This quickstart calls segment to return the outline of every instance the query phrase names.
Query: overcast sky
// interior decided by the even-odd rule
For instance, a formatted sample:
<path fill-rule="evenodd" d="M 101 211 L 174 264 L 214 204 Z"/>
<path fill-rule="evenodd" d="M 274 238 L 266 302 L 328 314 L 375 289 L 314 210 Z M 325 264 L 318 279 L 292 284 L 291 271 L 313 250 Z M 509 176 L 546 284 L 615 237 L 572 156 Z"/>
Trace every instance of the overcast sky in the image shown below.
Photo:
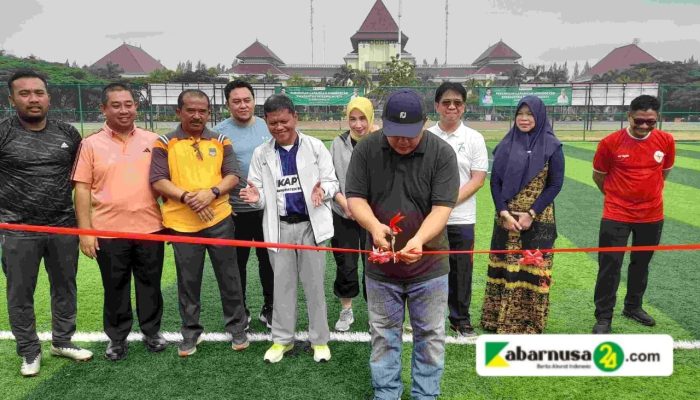
<path fill-rule="evenodd" d="M 267 45 L 286 63 L 311 63 L 310 0 L 199 1 L 185 2 L 157 0 L 121 0 L 117 2 L 78 0 L 11 0 L 12 5 L 3 7 L 3 20 L 0 24 L 0 48 L 17 56 L 33 55 L 49 61 L 75 61 L 80 65 L 90 65 L 125 41 L 141 47 L 169 68 L 174 69 L 179 61 L 200 60 L 210 66 L 219 63 L 230 65 L 236 56 L 256 39 Z M 449 2 L 448 64 L 470 64 L 489 46 L 501 39 L 522 55 L 523 64 L 587 61 L 592 65 L 613 48 L 628 44 L 638 37 L 641 47 L 660 60 L 675 61 L 700 56 L 700 0 L 453 0 Z M 352 48 L 349 39 L 359 28 L 376 0 L 357 0 L 350 2 L 334 0 L 314 0 L 314 63 L 343 64 L 343 58 Z M 406 50 L 414 55 L 419 64 L 424 58 L 431 64 L 436 57 L 441 64 L 445 58 L 445 0 L 402 0 L 401 28 L 409 38 Z M 399 0 L 384 0 L 385 5 L 398 23 Z"/>

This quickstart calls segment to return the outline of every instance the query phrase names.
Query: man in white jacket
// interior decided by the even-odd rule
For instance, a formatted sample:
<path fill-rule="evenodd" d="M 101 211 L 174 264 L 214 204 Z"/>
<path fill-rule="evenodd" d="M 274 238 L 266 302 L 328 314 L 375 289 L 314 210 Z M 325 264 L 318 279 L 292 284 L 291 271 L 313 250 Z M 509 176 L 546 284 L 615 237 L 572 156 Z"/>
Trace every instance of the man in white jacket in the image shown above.
<path fill-rule="evenodd" d="M 263 104 L 266 122 L 273 139 L 255 148 L 250 165 L 247 188 L 241 189 L 240 198 L 258 208 L 264 209 L 263 230 L 266 242 L 295 244 L 316 246 L 331 238 L 334 234 L 330 201 L 339 189 L 330 153 L 320 140 L 306 135 L 296 130 L 298 118 L 291 100 L 283 95 L 273 95 Z M 297 286 L 300 279 L 304 289 L 309 317 L 309 340 L 313 348 L 315 362 L 328 361 L 331 356 L 327 343 L 330 337 L 324 288 L 325 256 L 324 252 L 270 248 L 270 255 L 274 276 L 273 311 L 271 332 L 273 344 L 264 356 L 264 360 L 272 363 L 279 362 L 285 353 L 293 348 L 297 309 Z"/>

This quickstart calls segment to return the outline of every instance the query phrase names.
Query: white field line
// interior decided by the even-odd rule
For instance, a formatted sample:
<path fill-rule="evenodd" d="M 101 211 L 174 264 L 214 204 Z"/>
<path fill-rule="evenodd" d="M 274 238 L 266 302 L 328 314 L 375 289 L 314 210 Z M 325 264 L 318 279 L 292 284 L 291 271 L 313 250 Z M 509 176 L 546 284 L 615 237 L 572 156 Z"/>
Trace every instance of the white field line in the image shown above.
<path fill-rule="evenodd" d="M 366 343 L 370 342 L 370 335 L 366 332 L 349 332 L 345 333 L 335 332 L 331 332 L 330 337 L 331 341 L 337 342 Z M 72 339 L 77 342 L 106 342 L 110 339 L 102 332 L 76 332 Z M 202 333 L 203 340 L 209 342 L 226 342 L 231 341 L 231 335 L 219 332 L 211 333 Z M 446 343 L 453 345 L 474 345 L 476 341 L 476 337 L 458 337 L 446 336 Z M 700 349 L 700 341 L 674 341 L 674 349 L 695 350 Z M 271 335 L 268 333 L 248 333 L 248 339 L 252 342 L 271 342 Z M 163 336 L 170 342 L 178 342 L 182 340 L 182 335 L 177 332 L 162 332 Z M 0 340 L 14 340 L 14 337 L 10 331 L 0 331 Z M 141 333 L 131 332 L 128 337 L 127 341 L 140 341 L 143 337 Z M 308 340 L 308 332 L 297 332 L 294 339 L 302 341 Z M 45 341 L 51 340 L 51 332 L 40 332 L 38 335 L 40 340 Z M 411 334 L 403 334 L 403 342 L 408 343 L 412 342 L 413 338 Z"/>

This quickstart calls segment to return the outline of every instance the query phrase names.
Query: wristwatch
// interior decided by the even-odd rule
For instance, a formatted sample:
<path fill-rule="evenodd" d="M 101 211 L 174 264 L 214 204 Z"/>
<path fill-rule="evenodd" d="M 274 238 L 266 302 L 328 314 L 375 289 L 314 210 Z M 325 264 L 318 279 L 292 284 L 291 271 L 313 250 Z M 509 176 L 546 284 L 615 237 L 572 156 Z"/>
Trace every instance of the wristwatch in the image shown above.
<path fill-rule="evenodd" d="M 211 190 L 213 194 L 214 194 L 216 199 L 218 199 L 220 197 L 221 193 L 218 187 L 212 187 Z"/>
<path fill-rule="evenodd" d="M 535 219 L 537 214 L 536 214 L 534 210 L 530 209 L 528 210 L 528 214 L 533 218 L 531 219 Z"/>

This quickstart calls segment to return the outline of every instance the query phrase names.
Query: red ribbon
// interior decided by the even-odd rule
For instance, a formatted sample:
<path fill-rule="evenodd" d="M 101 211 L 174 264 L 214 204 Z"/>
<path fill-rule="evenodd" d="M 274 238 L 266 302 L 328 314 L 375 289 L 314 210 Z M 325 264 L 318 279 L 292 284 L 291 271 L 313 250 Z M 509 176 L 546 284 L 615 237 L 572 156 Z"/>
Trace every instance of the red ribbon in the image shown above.
<path fill-rule="evenodd" d="M 389 223 L 389 227 L 390 227 L 394 235 L 395 235 L 402 232 L 402 229 L 398 227 L 398 223 L 403 220 L 406 217 L 400 213 L 402 212 L 397 212 L 391 219 Z"/>
<path fill-rule="evenodd" d="M 374 246 L 372 252 L 368 255 L 368 260 L 374 263 L 383 264 L 393 260 L 394 254 L 390 251 L 381 251 Z"/>
<path fill-rule="evenodd" d="M 398 227 L 398 223 L 402 221 L 406 217 L 400 213 L 402 212 L 398 212 L 390 219 L 389 226 L 394 236 L 392 236 L 392 251 L 382 251 L 374 246 L 371 253 L 369 254 L 368 259 L 370 261 L 377 264 L 383 264 L 392 261 L 396 264 L 398 257 L 398 252 L 394 252 L 393 245 L 396 235 L 402 232 L 402 228 Z"/>
<path fill-rule="evenodd" d="M 536 267 L 542 269 L 542 275 L 539 280 L 540 286 L 545 289 L 549 289 L 552 283 L 551 276 L 547 272 L 544 265 L 543 253 L 538 249 L 534 250 L 523 250 L 522 257 L 518 260 L 518 264 L 523 265 L 531 265 Z"/>
<path fill-rule="evenodd" d="M 219 239 L 183 236 L 138 233 L 76 228 L 0 223 L 0 230 L 6 230 L 71 235 L 87 235 L 101 237 L 170 242 L 219 245 L 224 246 L 266 248 L 325 251 L 356 253 L 372 253 L 372 251 L 366 250 L 290 244 L 286 243 L 274 243 L 254 241 L 247 241 L 228 239 Z M 646 246 L 589 247 L 579 248 L 566 248 L 542 249 L 541 251 L 548 253 L 583 253 L 606 252 L 649 251 L 700 251 L 700 243 L 692 243 L 690 244 L 681 244 Z M 435 251 L 434 250 L 419 252 L 423 255 L 471 254 L 510 254 L 521 253 L 521 250 L 461 250 L 451 251 L 443 250 Z"/>
<path fill-rule="evenodd" d="M 521 265 L 532 265 L 538 267 L 542 267 L 544 263 L 543 254 L 538 248 L 537 250 L 523 250 L 522 257 L 517 261 Z"/>

